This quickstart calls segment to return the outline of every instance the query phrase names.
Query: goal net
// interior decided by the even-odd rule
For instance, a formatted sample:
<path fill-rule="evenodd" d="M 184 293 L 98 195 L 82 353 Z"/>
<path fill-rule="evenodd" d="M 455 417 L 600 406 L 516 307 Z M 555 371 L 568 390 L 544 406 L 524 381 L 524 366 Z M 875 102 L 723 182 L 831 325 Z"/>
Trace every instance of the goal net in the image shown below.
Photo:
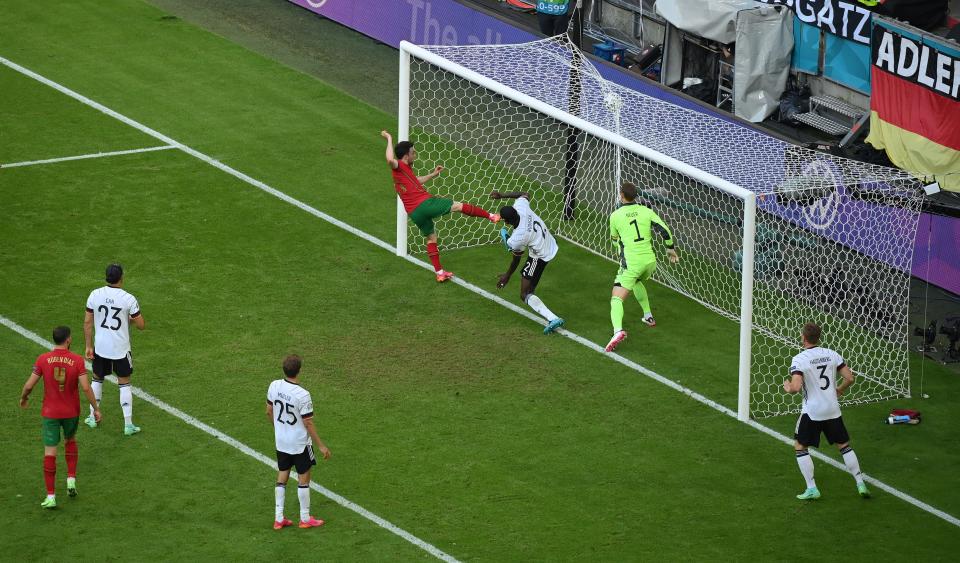
<path fill-rule="evenodd" d="M 639 186 L 641 202 L 655 210 L 673 229 L 682 261 L 671 265 L 660 253 L 654 280 L 740 324 L 738 416 L 769 416 L 799 411 L 800 398 L 781 389 L 804 322 L 815 321 L 824 326 L 823 344 L 839 351 L 858 376 L 858 382 L 841 400 L 848 405 L 910 395 L 907 332 L 909 272 L 922 192 L 917 181 L 902 171 L 857 162 L 794 146 L 737 124 L 667 103 L 607 81 L 564 36 L 524 44 L 420 47 L 401 44 L 400 139 L 416 141 L 421 171 L 442 163 L 446 172 L 430 183 L 433 194 L 496 206 L 488 197 L 491 190 L 532 192 L 537 211 L 560 240 L 616 261 L 607 219 L 617 204 L 618 185 L 627 180 Z M 499 236 L 488 224 L 453 214 L 439 223 L 443 248 L 451 249 L 499 243 Z M 423 253 L 422 238 L 398 206 L 398 253 Z"/>

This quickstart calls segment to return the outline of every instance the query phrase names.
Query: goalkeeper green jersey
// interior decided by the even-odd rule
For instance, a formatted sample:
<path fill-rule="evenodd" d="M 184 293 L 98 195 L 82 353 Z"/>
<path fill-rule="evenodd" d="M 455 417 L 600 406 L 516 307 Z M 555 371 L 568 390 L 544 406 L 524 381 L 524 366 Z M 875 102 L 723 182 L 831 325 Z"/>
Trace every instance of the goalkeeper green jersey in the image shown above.
<path fill-rule="evenodd" d="M 655 230 L 662 238 L 667 249 L 673 248 L 674 242 L 670 229 L 656 213 L 647 207 L 636 203 L 622 204 L 610 217 L 610 229 L 612 238 L 619 243 L 621 263 L 623 268 L 635 267 L 656 260 L 652 245 L 652 234 Z"/>

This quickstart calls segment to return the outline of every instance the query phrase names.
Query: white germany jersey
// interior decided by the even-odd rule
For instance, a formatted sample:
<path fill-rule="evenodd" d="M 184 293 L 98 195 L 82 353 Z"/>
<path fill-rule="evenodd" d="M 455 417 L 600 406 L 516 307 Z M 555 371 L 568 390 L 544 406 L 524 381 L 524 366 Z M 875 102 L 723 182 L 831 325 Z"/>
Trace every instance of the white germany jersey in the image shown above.
<path fill-rule="evenodd" d="M 94 314 L 94 323 L 95 333 L 94 342 L 95 353 L 101 357 L 111 359 L 122 359 L 131 351 L 129 329 L 130 319 L 140 314 L 140 307 L 135 297 L 121 288 L 105 286 L 92 291 L 88 298 L 86 305 L 86 310 Z"/>
<path fill-rule="evenodd" d="M 803 402 L 802 413 L 806 413 L 811 420 L 820 421 L 834 419 L 841 416 L 836 390 L 836 380 L 839 369 L 845 365 L 841 356 L 833 350 L 820 347 L 812 347 L 801 352 L 794 357 L 791 363 L 790 374 L 801 373 L 803 377 Z"/>
<path fill-rule="evenodd" d="M 275 433 L 276 450 L 294 455 L 302 453 L 310 441 L 303 419 L 313 416 L 313 407 L 310 393 L 299 385 L 283 379 L 272 381 L 268 389 L 267 396 L 267 402 L 273 405 L 273 421 Z"/>
<path fill-rule="evenodd" d="M 526 198 L 517 198 L 513 206 L 517 211 L 520 217 L 519 225 L 513 231 L 507 242 L 510 249 L 517 252 L 527 250 L 532 258 L 541 259 L 548 261 L 552 260 L 558 252 L 558 247 L 555 239 L 546 227 L 542 219 L 533 212 Z"/>

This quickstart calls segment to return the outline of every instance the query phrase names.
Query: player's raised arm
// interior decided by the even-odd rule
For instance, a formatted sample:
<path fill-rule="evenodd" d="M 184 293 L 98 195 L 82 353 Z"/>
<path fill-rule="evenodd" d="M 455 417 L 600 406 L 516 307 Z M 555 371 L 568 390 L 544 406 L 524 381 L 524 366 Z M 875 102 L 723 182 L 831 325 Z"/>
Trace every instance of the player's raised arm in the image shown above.
<path fill-rule="evenodd" d="M 381 130 L 381 136 L 386 139 L 385 159 L 392 169 L 396 169 L 398 166 L 398 162 L 394 154 L 394 146 L 391 134 L 385 130 Z"/>

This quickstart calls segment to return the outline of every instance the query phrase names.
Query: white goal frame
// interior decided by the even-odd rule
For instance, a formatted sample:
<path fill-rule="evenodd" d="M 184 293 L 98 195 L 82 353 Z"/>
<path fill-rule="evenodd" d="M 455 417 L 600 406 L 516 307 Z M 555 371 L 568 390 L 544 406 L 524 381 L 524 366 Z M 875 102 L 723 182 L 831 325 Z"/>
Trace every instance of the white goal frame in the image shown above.
<path fill-rule="evenodd" d="M 406 41 L 401 41 L 400 48 L 398 126 L 397 141 L 409 139 L 410 79 L 410 56 L 415 56 L 459 77 L 610 143 L 620 149 L 634 153 L 679 173 L 695 179 L 740 200 L 743 206 L 742 248 L 743 252 L 741 288 L 737 418 L 742 421 L 749 420 L 751 379 L 753 312 L 754 258 L 756 224 L 756 196 L 754 192 L 654 150 L 552 106 Z M 396 220 L 397 232 L 396 255 L 407 256 L 407 214 L 398 196 Z"/>

